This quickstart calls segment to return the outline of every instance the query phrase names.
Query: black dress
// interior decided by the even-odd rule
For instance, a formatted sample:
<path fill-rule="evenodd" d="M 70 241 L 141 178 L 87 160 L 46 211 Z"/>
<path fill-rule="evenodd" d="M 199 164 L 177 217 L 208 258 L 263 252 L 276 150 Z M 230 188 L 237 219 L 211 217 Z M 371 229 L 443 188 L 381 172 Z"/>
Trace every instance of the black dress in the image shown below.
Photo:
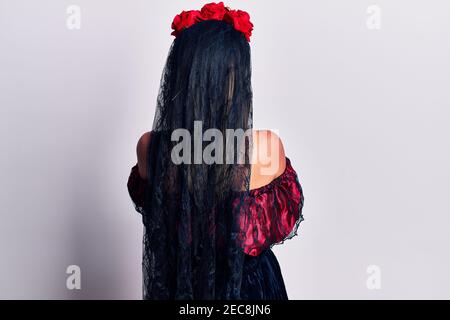
<path fill-rule="evenodd" d="M 281 272 L 277 259 L 271 249 L 267 249 L 257 256 L 246 255 L 245 259 L 242 282 L 241 298 L 247 300 L 287 300 L 288 298 Z"/>
<path fill-rule="evenodd" d="M 245 256 L 244 267 L 242 271 L 241 299 L 250 300 L 287 300 L 288 297 L 279 264 L 271 248 L 274 244 L 282 244 L 285 240 L 295 236 L 299 225 L 302 220 L 303 194 L 296 172 L 292 167 L 290 160 L 286 157 L 286 169 L 282 174 L 267 185 L 251 190 L 244 209 L 249 211 L 254 220 L 250 225 L 246 224 L 248 239 L 243 245 Z M 141 211 L 146 182 L 139 176 L 137 165 L 132 168 L 128 183 L 128 190 L 137 211 Z"/>

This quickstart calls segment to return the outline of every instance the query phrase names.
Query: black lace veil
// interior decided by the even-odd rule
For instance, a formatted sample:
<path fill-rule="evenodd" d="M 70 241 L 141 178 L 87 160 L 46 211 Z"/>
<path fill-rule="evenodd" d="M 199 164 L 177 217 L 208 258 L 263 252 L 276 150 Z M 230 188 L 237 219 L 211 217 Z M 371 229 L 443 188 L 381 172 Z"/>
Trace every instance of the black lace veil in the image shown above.
<path fill-rule="evenodd" d="M 202 21 L 183 31 L 172 44 L 162 76 L 156 111 L 148 153 L 148 186 L 145 196 L 143 212 L 144 232 L 143 255 L 144 299 L 239 299 L 244 255 L 241 248 L 240 208 L 249 190 L 252 135 L 252 102 L 250 48 L 243 34 L 237 31 L 229 24 L 219 21 Z"/>

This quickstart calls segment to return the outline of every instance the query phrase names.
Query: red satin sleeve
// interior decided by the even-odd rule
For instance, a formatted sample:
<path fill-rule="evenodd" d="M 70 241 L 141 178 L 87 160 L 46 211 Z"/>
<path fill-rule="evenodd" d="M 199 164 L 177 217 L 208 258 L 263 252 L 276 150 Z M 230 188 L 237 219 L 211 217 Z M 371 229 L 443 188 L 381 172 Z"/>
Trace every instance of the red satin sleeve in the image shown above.
<path fill-rule="evenodd" d="M 286 167 L 283 173 L 269 184 L 256 189 L 250 190 L 250 196 L 246 198 L 240 210 L 240 216 L 241 242 L 245 253 L 252 256 L 256 256 L 266 249 L 271 247 L 297 235 L 297 230 L 300 223 L 303 219 L 302 213 L 303 201 L 303 192 L 297 174 L 291 165 L 290 160 L 286 157 Z"/>
<path fill-rule="evenodd" d="M 143 207 L 144 205 L 144 199 L 145 189 L 147 184 L 147 180 L 141 178 L 140 174 L 139 176 L 138 166 L 136 165 L 132 167 L 131 172 L 129 176 L 127 186 L 129 194 L 132 200 L 136 210 L 137 211 L 142 214 L 144 211 Z"/>

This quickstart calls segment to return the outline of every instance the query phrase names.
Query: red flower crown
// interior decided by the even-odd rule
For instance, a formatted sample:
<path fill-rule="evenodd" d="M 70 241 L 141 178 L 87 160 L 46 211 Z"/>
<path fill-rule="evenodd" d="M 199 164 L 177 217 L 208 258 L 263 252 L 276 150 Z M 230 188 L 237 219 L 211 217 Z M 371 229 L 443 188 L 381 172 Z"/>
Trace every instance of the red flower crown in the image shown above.
<path fill-rule="evenodd" d="M 250 42 L 250 38 L 252 34 L 253 26 L 250 20 L 250 16 L 247 12 L 239 10 L 232 10 L 229 8 L 224 6 L 223 1 L 218 3 L 211 3 L 204 5 L 200 11 L 198 10 L 183 11 L 175 17 L 172 23 L 172 29 L 174 30 L 171 34 L 176 37 L 185 29 L 201 21 L 210 20 L 217 20 L 226 22 L 230 24 L 238 31 L 242 32 L 245 36 L 248 42 Z"/>

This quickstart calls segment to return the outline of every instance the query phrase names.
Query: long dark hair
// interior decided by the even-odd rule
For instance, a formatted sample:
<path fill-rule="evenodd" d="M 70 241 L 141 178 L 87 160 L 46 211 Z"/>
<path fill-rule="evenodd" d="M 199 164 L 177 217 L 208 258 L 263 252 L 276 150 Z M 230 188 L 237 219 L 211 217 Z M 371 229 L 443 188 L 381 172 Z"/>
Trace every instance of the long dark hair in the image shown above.
<path fill-rule="evenodd" d="M 240 247 L 241 234 L 239 224 L 245 223 L 245 217 L 240 216 L 239 207 L 249 189 L 252 117 L 252 100 L 250 47 L 243 34 L 235 30 L 230 24 L 220 21 L 209 20 L 198 23 L 183 31 L 172 43 L 162 77 L 148 156 L 148 187 L 146 193 L 143 218 L 145 228 L 143 265 L 144 285 L 144 299 L 239 299 L 243 259 L 243 253 Z M 241 130 L 248 132 L 246 143 L 236 143 L 233 150 L 235 154 L 247 154 L 245 163 L 190 163 L 174 164 L 171 153 L 178 141 L 172 141 L 172 133 L 178 129 L 186 129 L 194 138 L 194 121 L 201 121 L 203 130 L 217 129 L 224 134 L 224 140 L 212 143 L 228 143 L 226 129 Z M 202 141 L 202 148 L 212 142 Z"/>

